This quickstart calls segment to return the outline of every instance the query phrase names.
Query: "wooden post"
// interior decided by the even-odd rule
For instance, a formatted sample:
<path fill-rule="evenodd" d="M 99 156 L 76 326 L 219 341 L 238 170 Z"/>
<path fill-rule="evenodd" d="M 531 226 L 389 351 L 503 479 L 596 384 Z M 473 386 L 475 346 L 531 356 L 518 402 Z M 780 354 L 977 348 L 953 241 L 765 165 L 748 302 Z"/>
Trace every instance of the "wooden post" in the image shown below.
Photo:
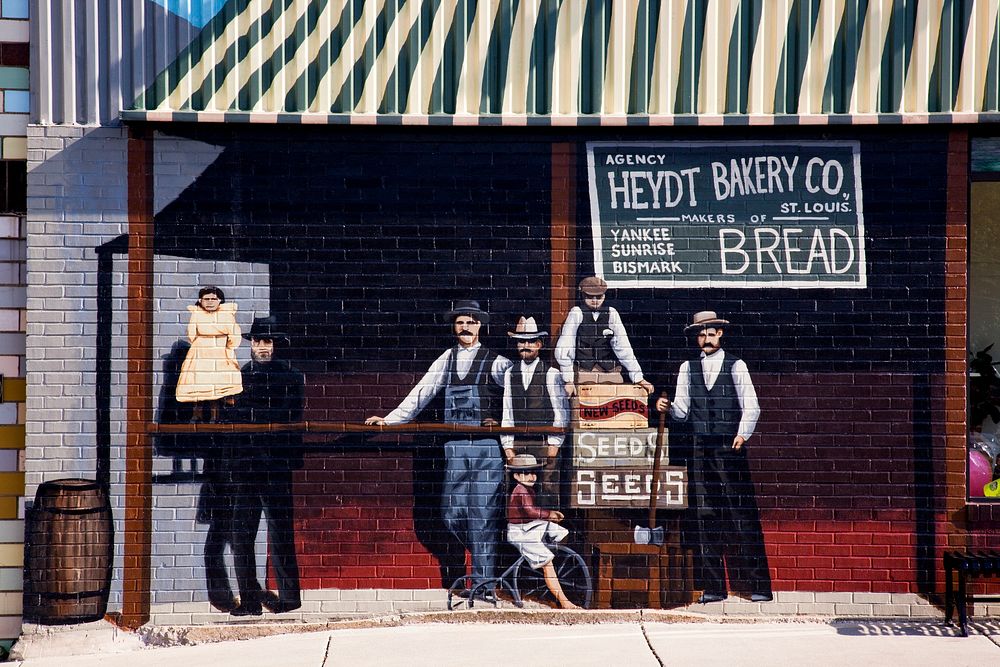
<path fill-rule="evenodd" d="M 947 192 L 945 270 L 945 340 L 944 427 L 945 454 L 943 483 L 944 489 L 946 518 L 951 530 L 944 548 L 967 548 L 971 546 L 968 522 L 966 466 L 967 462 L 967 396 L 968 256 L 969 190 L 969 131 L 962 126 L 950 130 L 947 161 Z"/>
<path fill-rule="evenodd" d="M 552 145 L 551 168 L 551 265 L 550 284 L 552 343 L 557 340 L 562 324 L 573 305 L 576 276 L 576 148 L 574 143 L 556 143 Z"/>
<path fill-rule="evenodd" d="M 153 341 L 153 131 L 147 127 L 130 127 L 127 144 L 128 176 L 128 231 L 129 237 L 127 319 L 128 324 L 125 476 L 124 493 L 125 497 L 122 626 L 134 629 L 149 621 L 150 612 L 151 544 L 152 516 L 152 447 L 147 425 L 152 421 Z"/>

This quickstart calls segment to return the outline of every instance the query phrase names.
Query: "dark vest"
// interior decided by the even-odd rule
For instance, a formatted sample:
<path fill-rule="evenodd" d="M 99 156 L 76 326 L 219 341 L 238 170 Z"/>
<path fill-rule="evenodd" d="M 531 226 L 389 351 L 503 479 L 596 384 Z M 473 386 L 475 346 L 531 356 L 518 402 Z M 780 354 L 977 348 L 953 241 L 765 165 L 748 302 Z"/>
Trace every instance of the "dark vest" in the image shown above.
<path fill-rule="evenodd" d="M 610 343 L 610 338 L 603 335 L 604 331 L 609 328 L 610 320 L 610 313 L 608 308 L 599 309 L 597 320 L 593 319 L 592 311 L 588 308 L 582 307 L 582 321 L 577 331 L 576 340 L 576 351 L 575 362 L 581 369 L 590 370 L 596 365 L 605 371 L 610 371 L 618 365 L 618 361 Z"/>
<path fill-rule="evenodd" d="M 515 426 L 552 426 L 555 417 L 548 390 L 547 381 L 548 365 L 539 359 L 527 390 L 523 387 L 521 363 L 517 362 L 510 368 L 510 386 L 512 411 Z M 537 441 L 541 436 L 517 436 L 514 441 Z"/>
<path fill-rule="evenodd" d="M 467 375 L 460 379 L 457 370 L 457 360 L 458 346 L 452 349 L 448 367 L 445 391 L 445 422 L 453 424 L 478 425 L 487 417 L 496 419 L 496 390 L 490 374 L 496 355 L 482 345 L 474 358 Z"/>
<path fill-rule="evenodd" d="M 701 358 L 690 361 L 690 396 L 691 402 L 688 420 L 692 425 L 694 434 L 698 436 L 719 436 L 734 437 L 737 433 L 742 414 L 732 374 L 733 365 L 740 359 L 727 353 L 715 383 L 710 392 L 706 386 Z"/>

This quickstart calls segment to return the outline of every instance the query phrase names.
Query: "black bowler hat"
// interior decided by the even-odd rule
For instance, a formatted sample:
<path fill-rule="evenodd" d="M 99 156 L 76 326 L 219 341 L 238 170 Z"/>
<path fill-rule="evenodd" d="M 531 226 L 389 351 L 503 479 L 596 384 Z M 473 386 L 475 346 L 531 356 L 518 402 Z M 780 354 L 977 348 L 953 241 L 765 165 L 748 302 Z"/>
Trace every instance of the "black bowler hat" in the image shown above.
<path fill-rule="evenodd" d="M 460 300 L 454 302 L 453 308 L 446 314 L 446 318 L 451 322 L 461 315 L 467 315 L 472 317 L 484 325 L 489 323 L 489 315 L 481 309 L 478 301 L 472 300 Z"/>
<path fill-rule="evenodd" d="M 286 343 L 290 342 L 287 334 L 281 331 L 278 327 L 276 319 L 272 316 L 266 317 L 254 317 L 250 332 L 242 335 L 247 340 L 258 339 L 282 340 Z"/>

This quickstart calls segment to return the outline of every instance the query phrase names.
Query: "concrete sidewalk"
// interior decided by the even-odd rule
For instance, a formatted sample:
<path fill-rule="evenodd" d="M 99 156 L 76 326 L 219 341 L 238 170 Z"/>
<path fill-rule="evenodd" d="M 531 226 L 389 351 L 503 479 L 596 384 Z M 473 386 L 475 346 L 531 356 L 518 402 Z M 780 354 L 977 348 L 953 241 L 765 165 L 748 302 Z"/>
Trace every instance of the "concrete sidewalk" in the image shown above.
<path fill-rule="evenodd" d="M 15 663 L 24 667 L 139 667 L 172 664 L 194 667 L 302 665 L 308 667 L 377 665 L 381 667 L 452 664 L 467 667 L 534 662 L 554 662 L 577 665 L 626 665 L 637 667 L 665 665 L 733 666 L 746 665 L 841 665 L 896 664 L 956 667 L 962 665 L 981 667 L 1000 663 L 1000 624 L 991 621 L 972 623 L 969 638 L 959 637 L 956 629 L 937 621 L 852 620 L 848 621 L 732 619 L 726 622 L 640 613 L 624 621 L 609 616 L 606 622 L 593 622 L 585 612 L 560 624 L 531 622 L 477 622 L 483 616 L 457 613 L 424 622 L 410 622 L 390 627 L 348 628 L 286 634 L 250 639 L 158 648 L 141 647 L 139 642 L 122 641 L 82 646 L 86 654 L 40 657 L 30 657 Z M 200 641 L 197 635 L 177 634 L 177 641 Z"/>

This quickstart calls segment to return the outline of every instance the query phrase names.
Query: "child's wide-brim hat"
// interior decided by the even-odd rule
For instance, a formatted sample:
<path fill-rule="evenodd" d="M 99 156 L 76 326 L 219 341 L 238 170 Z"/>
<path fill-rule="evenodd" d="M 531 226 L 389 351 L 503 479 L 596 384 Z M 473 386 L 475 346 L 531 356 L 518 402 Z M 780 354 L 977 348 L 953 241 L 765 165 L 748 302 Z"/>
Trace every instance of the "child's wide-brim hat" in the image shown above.
<path fill-rule="evenodd" d="M 538 463 L 535 457 L 530 454 L 520 454 L 515 456 L 507 465 L 508 469 L 514 472 L 523 472 L 540 469 L 545 465 L 542 463 Z"/>

